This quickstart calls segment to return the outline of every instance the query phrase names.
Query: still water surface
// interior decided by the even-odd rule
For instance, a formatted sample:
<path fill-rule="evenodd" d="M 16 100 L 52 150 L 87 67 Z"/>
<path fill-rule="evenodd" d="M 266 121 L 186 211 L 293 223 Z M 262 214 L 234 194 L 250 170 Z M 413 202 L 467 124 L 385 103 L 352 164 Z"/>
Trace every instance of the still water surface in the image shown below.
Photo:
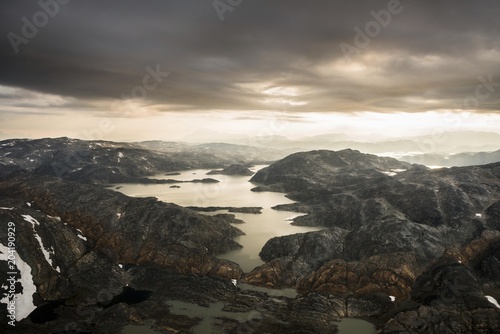
<path fill-rule="evenodd" d="M 171 188 L 171 184 L 154 184 L 150 185 L 136 184 L 118 184 L 114 187 L 120 187 L 118 191 L 130 196 L 143 197 L 153 196 L 162 201 L 173 203 L 183 206 L 195 206 L 206 207 L 210 206 L 237 207 L 263 207 L 262 214 L 253 214 L 235 213 L 236 218 L 243 220 L 245 224 L 234 225 L 243 231 L 246 235 L 235 238 L 235 241 L 241 244 L 243 248 L 218 256 L 238 263 L 242 267 L 243 271 L 248 272 L 263 263 L 258 254 L 266 242 L 273 237 L 319 230 L 323 229 L 318 227 L 303 227 L 290 225 L 290 220 L 299 214 L 292 212 L 271 210 L 272 206 L 293 202 L 285 197 L 283 193 L 267 192 L 253 192 L 249 190 L 257 185 L 249 183 L 250 176 L 205 175 L 210 170 L 183 170 L 180 175 L 168 175 L 161 174 L 153 177 L 159 179 L 173 179 L 183 181 L 187 181 L 195 179 L 211 178 L 219 180 L 219 183 L 178 183 L 179 188 Z M 255 172 L 266 166 L 256 166 L 251 170 Z M 208 214 L 221 213 L 216 212 Z"/>

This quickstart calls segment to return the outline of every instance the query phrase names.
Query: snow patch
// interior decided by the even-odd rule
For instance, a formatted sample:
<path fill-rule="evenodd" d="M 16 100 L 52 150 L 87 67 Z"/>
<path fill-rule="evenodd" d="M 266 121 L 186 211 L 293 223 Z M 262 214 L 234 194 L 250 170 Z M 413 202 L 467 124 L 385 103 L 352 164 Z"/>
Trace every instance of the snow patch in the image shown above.
<path fill-rule="evenodd" d="M 79 232 L 77 235 L 79 238 L 85 241 L 87 241 L 87 239 L 84 235 L 83 237 L 83 232 L 79 229 L 77 227 L 77 231 Z"/>
<path fill-rule="evenodd" d="M 397 299 L 396 298 L 395 296 L 389 296 L 392 302 L 393 302 Z"/>
<path fill-rule="evenodd" d="M 123 214 L 119 213 L 116 213 L 117 218 L 121 218 L 121 215 Z"/>
<path fill-rule="evenodd" d="M 406 169 L 391 169 L 388 171 L 383 171 L 381 172 L 389 176 L 394 176 L 398 173 L 406 171 Z"/>
<path fill-rule="evenodd" d="M 481 218 L 482 216 L 482 214 L 480 213 L 476 213 L 475 216 Z"/>
<path fill-rule="evenodd" d="M 5 207 L 0 207 L 0 210 L 12 210 L 15 208 L 13 207 L 9 208 Z"/>
<path fill-rule="evenodd" d="M 500 306 L 495 298 L 491 296 L 485 296 L 489 302 L 496 306 L 498 308 L 500 308 Z"/>
<path fill-rule="evenodd" d="M 36 307 L 33 302 L 33 294 L 37 292 L 36 286 L 33 281 L 32 270 L 30 266 L 25 262 L 24 262 L 17 252 L 16 257 L 15 264 L 19 271 L 21 276 L 19 280 L 23 288 L 23 292 L 15 295 L 16 307 L 16 321 L 19 321 L 27 317 Z M 8 248 L 1 243 L 0 244 L 0 251 L 1 253 L 0 260 L 7 261 Z M 0 300 L 0 303 L 8 304 L 8 297 L 6 296 Z"/>
<path fill-rule="evenodd" d="M 43 241 L 37 233 L 35 229 L 35 226 L 39 226 L 41 224 L 35 219 L 29 215 L 22 215 L 25 221 L 26 221 L 32 224 L 33 231 L 34 235 L 38 242 L 41 250 L 46 260 L 50 265 L 53 268 L 58 272 L 60 273 L 61 272 L 59 266 L 54 266 L 54 264 L 50 256 L 55 254 L 53 247 L 52 247 L 48 250 L 44 247 Z"/>
<path fill-rule="evenodd" d="M 235 279 L 231 279 L 231 283 L 235 286 L 237 286 L 237 280 Z"/>
<path fill-rule="evenodd" d="M 118 264 L 119 268 L 123 268 L 123 265 L 122 264 Z"/>
<path fill-rule="evenodd" d="M 58 216 L 53 216 L 47 215 L 47 217 L 48 217 L 57 221 L 57 222 L 61 222 L 61 218 Z M 65 225 L 67 225 L 66 223 Z"/>
<path fill-rule="evenodd" d="M 26 204 L 30 207 L 31 207 L 31 203 L 27 202 Z"/>

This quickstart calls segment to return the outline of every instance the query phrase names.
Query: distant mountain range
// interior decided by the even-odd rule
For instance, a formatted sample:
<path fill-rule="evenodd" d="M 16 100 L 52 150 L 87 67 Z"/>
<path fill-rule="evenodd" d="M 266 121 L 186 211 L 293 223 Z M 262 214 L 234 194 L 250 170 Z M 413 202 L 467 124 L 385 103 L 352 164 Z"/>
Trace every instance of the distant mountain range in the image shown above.
<path fill-rule="evenodd" d="M 64 137 L 62 138 L 48 138 L 32 140 L 24 139 L 15 139 L 0 141 L 0 175 L 6 175 L 16 170 L 23 170 L 39 174 L 55 176 L 74 181 L 94 183 L 106 183 L 137 182 L 146 177 L 162 172 L 201 168 L 212 169 L 225 167 L 235 163 L 247 165 L 256 164 L 265 164 L 283 157 L 284 153 L 269 149 L 219 143 L 196 145 L 156 141 L 136 143 L 126 143 L 103 141 L 86 141 Z"/>
<path fill-rule="evenodd" d="M 218 132 L 206 130 L 193 133 L 192 137 L 183 138 L 186 142 L 199 143 L 211 142 L 218 137 L 217 141 L 249 146 L 270 148 L 290 153 L 319 149 L 339 150 L 349 148 L 372 154 L 384 154 L 391 153 L 397 156 L 406 155 L 410 152 L 414 154 L 452 154 L 470 152 L 494 151 L 500 149 L 500 134 L 493 132 L 469 131 L 444 131 L 433 134 L 399 138 L 383 139 L 385 134 L 370 134 L 360 137 L 347 133 L 334 133 L 303 137 L 293 139 L 280 135 L 262 135 L 251 136 L 222 134 Z"/>
<path fill-rule="evenodd" d="M 500 161 L 500 150 L 490 152 L 475 152 L 461 153 L 449 155 L 435 154 L 426 154 L 402 156 L 399 159 L 406 162 L 422 164 L 428 166 L 442 166 L 447 167 L 458 166 L 462 166 L 483 165 Z"/>
<path fill-rule="evenodd" d="M 349 148 L 358 150 L 362 152 L 374 154 L 387 154 L 400 155 L 407 154 L 411 152 L 415 154 L 447 154 L 469 152 L 492 151 L 500 149 L 500 134 L 489 132 L 463 131 L 457 131 L 453 132 L 444 132 L 434 135 L 427 135 L 397 139 L 383 140 L 369 140 L 355 139 L 351 136 L 346 134 L 328 134 L 302 138 L 295 140 L 290 140 L 284 137 L 276 137 L 262 138 L 259 140 L 268 147 L 284 150 L 290 153 L 294 152 L 318 149 L 340 150 Z"/>

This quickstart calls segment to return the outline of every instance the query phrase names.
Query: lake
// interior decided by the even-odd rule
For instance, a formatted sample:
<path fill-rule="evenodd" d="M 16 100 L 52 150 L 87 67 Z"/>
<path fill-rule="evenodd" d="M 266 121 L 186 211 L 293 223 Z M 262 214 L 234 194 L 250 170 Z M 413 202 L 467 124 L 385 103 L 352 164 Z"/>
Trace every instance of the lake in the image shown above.
<path fill-rule="evenodd" d="M 270 208 L 276 205 L 294 202 L 285 197 L 283 193 L 269 192 L 252 192 L 251 189 L 256 186 L 248 181 L 252 177 L 244 176 L 206 175 L 210 170 L 199 169 L 195 170 L 181 171 L 179 175 L 168 175 L 162 174 L 154 176 L 155 179 L 173 179 L 181 181 L 187 181 L 195 179 L 212 178 L 221 182 L 217 183 L 179 183 L 180 188 L 171 188 L 171 184 L 114 184 L 115 189 L 129 196 L 140 197 L 148 197 L 153 196 L 162 201 L 173 203 L 183 206 L 193 206 L 206 207 L 210 206 L 255 207 L 263 207 L 262 214 L 234 213 L 237 218 L 243 220 L 246 224 L 234 224 L 246 234 L 235 239 L 243 248 L 217 256 L 238 263 L 244 271 L 248 272 L 263 263 L 258 254 L 266 242 L 274 237 L 319 230 L 323 229 L 318 227 L 304 227 L 290 225 L 290 220 L 299 215 L 295 212 L 277 211 Z M 255 172 L 266 166 L 257 166 L 251 169 Z M 212 215 L 223 211 L 206 213 Z"/>
<path fill-rule="evenodd" d="M 238 263 L 246 273 L 263 263 L 258 254 L 266 242 L 273 237 L 321 230 L 321 227 L 304 227 L 290 225 L 291 219 L 299 215 L 295 212 L 277 211 L 270 208 L 276 205 L 294 203 L 282 193 L 270 192 L 251 192 L 256 185 L 249 182 L 250 176 L 205 175 L 211 170 L 199 169 L 193 170 L 179 171 L 180 175 L 172 175 L 158 174 L 151 178 L 158 179 L 173 179 L 181 181 L 189 181 L 195 179 L 211 178 L 216 179 L 220 183 L 177 183 L 175 188 L 170 184 L 115 184 L 112 188 L 129 196 L 140 197 L 156 197 L 161 201 L 173 203 L 183 206 L 191 206 L 206 207 L 210 206 L 229 207 L 262 207 L 262 214 L 234 213 L 235 217 L 244 221 L 244 224 L 234 224 L 246 234 L 234 239 L 242 245 L 242 249 L 219 255 L 219 258 L 227 259 Z M 193 329 L 193 333 L 219 333 L 213 325 L 216 317 L 228 317 L 242 321 L 254 318 L 258 320 L 261 315 L 256 311 L 240 313 L 222 312 L 223 302 L 215 303 L 208 308 L 180 301 L 168 301 L 172 308 L 172 313 L 187 315 L 193 317 L 203 317 L 202 321 Z M 376 332 L 373 325 L 363 320 L 347 318 L 339 322 L 339 334 L 346 334 L 353 333 L 360 334 L 371 334 Z M 237 284 L 242 290 L 250 290 L 265 291 L 270 295 L 294 298 L 298 293 L 292 289 L 276 290 L 256 287 L 245 284 Z M 146 326 L 127 325 L 124 329 L 124 333 L 156 333 Z M 266 166 L 262 165 L 250 169 L 255 172 Z M 202 213 L 211 215 L 225 211 Z"/>

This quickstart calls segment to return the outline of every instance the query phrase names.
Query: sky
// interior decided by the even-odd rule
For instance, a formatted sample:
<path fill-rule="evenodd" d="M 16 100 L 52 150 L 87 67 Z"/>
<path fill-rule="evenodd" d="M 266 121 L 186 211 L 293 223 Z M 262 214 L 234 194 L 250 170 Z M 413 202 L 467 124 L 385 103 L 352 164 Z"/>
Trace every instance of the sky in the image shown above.
<path fill-rule="evenodd" d="M 45 0 L 33 1 L 1 0 L 0 8 L 0 138 L 26 137 L 31 138 L 68 136 L 77 138 L 133 141 L 151 139 L 174 140 L 221 140 L 235 136 L 271 135 L 293 138 L 329 133 L 347 133 L 355 137 L 402 137 L 437 131 L 472 130 L 500 132 L 500 0 L 464 1 L 388 0 L 382 1 L 214 0 L 135 0 Z"/>

